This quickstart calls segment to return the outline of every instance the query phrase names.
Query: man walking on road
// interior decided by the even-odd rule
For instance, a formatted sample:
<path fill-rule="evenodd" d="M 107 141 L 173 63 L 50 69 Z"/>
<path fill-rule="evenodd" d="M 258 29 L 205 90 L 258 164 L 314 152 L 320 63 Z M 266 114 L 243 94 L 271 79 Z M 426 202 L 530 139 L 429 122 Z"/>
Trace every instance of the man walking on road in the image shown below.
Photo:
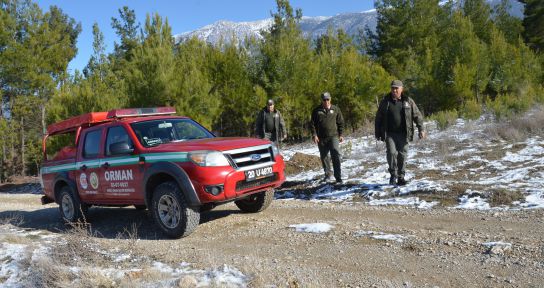
<path fill-rule="evenodd" d="M 255 133 L 258 138 L 265 139 L 272 141 L 279 145 L 279 141 L 283 141 L 287 136 L 285 125 L 285 123 L 279 111 L 275 109 L 275 104 L 273 100 L 269 99 L 267 103 L 266 107 L 259 111 L 256 121 Z"/>
<path fill-rule="evenodd" d="M 344 120 L 341 112 L 339 108 L 331 103 L 331 96 L 329 92 L 326 92 L 321 95 L 322 104 L 314 109 L 311 116 L 313 141 L 318 145 L 321 160 L 325 175 L 323 182 L 332 182 L 331 163 L 331 157 L 336 183 L 342 183 L 341 172 L 341 165 L 340 161 L 341 155 L 339 145 L 343 140 L 342 132 L 343 133 Z"/>
<path fill-rule="evenodd" d="M 394 80 L 391 84 L 391 93 L 387 94 L 382 100 L 379 105 L 375 120 L 375 137 L 380 141 L 385 141 L 387 153 L 387 160 L 389 168 L 390 178 L 389 185 L 406 185 L 405 172 L 405 165 L 408 152 L 408 142 L 413 141 L 414 125 L 418 127 L 418 137 L 423 140 L 426 136 L 423 126 L 423 117 L 414 101 L 409 97 L 403 94 L 403 83 L 399 80 Z"/>

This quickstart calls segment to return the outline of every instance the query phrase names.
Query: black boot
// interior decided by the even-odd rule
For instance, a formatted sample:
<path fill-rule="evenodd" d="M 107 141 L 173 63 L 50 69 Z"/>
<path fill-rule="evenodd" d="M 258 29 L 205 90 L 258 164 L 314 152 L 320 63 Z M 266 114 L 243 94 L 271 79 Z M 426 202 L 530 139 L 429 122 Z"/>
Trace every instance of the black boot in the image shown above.
<path fill-rule="evenodd" d="M 395 176 L 391 176 L 389 182 L 390 185 L 395 185 L 397 180 L 397 177 Z"/>
<path fill-rule="evenodd" d="M 404 177 L 399 177 L 397 183 L 399 186 L 403 186 L 407 184 L 408 183 L 405 179 Z"/>

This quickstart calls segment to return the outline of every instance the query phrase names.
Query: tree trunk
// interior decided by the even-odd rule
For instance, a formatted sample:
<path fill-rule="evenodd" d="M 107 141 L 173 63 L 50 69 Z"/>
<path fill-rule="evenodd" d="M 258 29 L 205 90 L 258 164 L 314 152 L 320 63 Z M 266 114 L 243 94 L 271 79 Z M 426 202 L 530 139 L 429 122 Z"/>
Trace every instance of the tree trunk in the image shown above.
<path fill-rule="evenodd" d="M 21 174 L 22 176 L 26 176 L 25 153 L 25 129 L 23 128 L 24 126 L 24 117 L 21 117 Z"/>
<path fill-rule="evenodd" d="M 16 168 L 15 166 L 16 156 L 15 141 L 17 136 L 16 133 L 10 133 L 10 141 L 9 145 L 10 155 L 10 160 L 8 164 L 9 166 L 7 170 L 6 180 L 9 180 L 14 175 L 15 175 Z M 14 132 L 13 130 L 10 132 Z"/>
<path fill-rule="evenodd" d="M 6 142 L 2 143 L 2 157 L 0 163 L 0 183 L 3 183 L 4 181 L 4 168 L 6 156 L 6 148 L 5 143 Z"/>
<path fill-rule="evenodd" d="M 43 104 L 40 106 L 41 114 L 42 131 L 42 135 L 45 135 L 47 131 L 46 128 L 47 128 L 46 125 L 45 112 L 46 114 L 45 108 L 45 104 Z"/>

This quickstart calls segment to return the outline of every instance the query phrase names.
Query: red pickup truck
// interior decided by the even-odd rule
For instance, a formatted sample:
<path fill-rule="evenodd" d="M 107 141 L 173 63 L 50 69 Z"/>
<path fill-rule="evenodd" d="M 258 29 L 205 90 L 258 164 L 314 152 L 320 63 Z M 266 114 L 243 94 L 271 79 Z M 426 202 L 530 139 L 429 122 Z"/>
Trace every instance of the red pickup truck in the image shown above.
<path fill-rule="evenodd" d="M 56 202 L 59 206 L 62 219 L 71 222 L 86 220 L 86 215 L 90 206 L 124 206 L 133 205 L 138 209 L 149 209 L 158 226 L 170 237 L 176 238 L 188 236 L 199 225 L 200 213 L 211 209 L 217 205 L 232 201 L 244 212 L 260 212 L 269 206 L 274 196 L 274 190 L 285 181 L 283 158 L 274 144 L 266 140 L 236 137 L 217 137 L 195 121 L 187 117 L 174 116 L 175 110 L 169 107 L 152 108 L 118 109 L 107 112 L 92 112 L 49 125 L 43 141 L 44 160 L 40 171 L 43 189 L 42 204 Z M 61 143 L 50 136 L 67 134 L 63 141 L 72 140 L 72 144 L 55 151 L 48 151 L 48 145 Z M 47 156 L 51 152 L 56 152 L 54 156 Z"/>

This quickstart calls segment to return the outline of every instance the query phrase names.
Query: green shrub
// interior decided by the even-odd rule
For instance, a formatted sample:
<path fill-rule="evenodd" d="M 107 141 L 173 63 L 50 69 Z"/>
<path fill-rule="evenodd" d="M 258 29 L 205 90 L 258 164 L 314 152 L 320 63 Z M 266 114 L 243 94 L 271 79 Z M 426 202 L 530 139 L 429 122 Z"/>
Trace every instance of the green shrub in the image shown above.
<path fill-rule="evenodd" d="M 458 115 L 457 111 L 455 109 L 453 110 L 439 111 L 431 116 L 430 119 L 436 121 L 437 125 L 438 130 L 443 130 L 452 125 L 456 122 Z"/>
<path fill-rule="evenodd" d="M 539 103 L 544 103 L 544 87 L 542 86 L 540 86 L 536 88 L 534 92 L 535 93 L 534 96 L 535 101 Z"/>
<path fill-rule="evenodd" d="M 461 114 L 464 118 L 472 120 L 474 120 L 478 119 L 481 115 L 482 111 L 482 107 L 478 102 L 474 100 L 471 100 L 466 102 L 464 106 Z"/>
<path fill-rule="evenodd" d="M 488 106 L 491 110 L 497 119 L 505 119 L 510 118 L 514 115 L 527 111 L 531 106 L 534 102 L 532 94 L 528 93 L 524 93 L 524 95 L 518 96 L 513 95 L 509 94 L 498 95 L 495 100 L 488 103 Z"/>

